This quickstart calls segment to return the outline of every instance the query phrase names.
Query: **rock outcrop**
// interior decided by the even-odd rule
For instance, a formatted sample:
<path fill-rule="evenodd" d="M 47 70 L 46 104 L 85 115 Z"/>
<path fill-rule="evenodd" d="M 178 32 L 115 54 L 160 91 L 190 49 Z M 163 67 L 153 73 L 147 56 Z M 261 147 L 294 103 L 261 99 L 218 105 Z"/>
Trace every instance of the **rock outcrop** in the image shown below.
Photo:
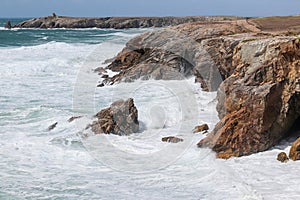
<path fill-rule="evenodd" d="M 300 116 L 300 42 L 298 38 L 279 36 L 265 39 L 255 38 L 257 40 L 241 43 L 235 47 L 235 52 L 232 58 L 232 63 L 233 73 L 223 82 L 218 95 L 219 101 L 218 106 L 219 116 L 221 120 L 216 126 L 213 132 L 206 138 L 199 143 L 198 146 L 208 146 L 217 152 L 217 156 L 221 158 L 228 158 L 232 156 L 241 156 L 267 150 L 289 134 L 289 130 Z"/>
<path fill-rule="evenodd" d="M 110 107 L 102 110 L 96 114 L 97 120 L 93 122 L 90 126 L 92 131 L 96 134 L 109 134 L 124 135 L 128 135 L 133 133 L 137 133 L 139 129 L 138 114 L 137 108 L 135 107 L 133 99 L 129 98 L 129 99 L 125 101 L 123 100 L 119 100 L 113 103 L 112 103 Z"/>
<path fill-rule="evenodd" d="M 241 156 L 264 151 L 275 145 L 282 139 L 290 134 L 289 129 L 300 119 L 300 42 L 297 34 L 282 30 L 278 32 L 263 32 L 256 26 L 249 24 L 247 20 L 239 20 L 231 22 L 215 22 L 207 24 L 198 22 L 185 24 L 143 34 L 132 39 L 107 68 L 120 74 L 104 79 L 103 84 L 112 84 L 123 81 L 128 82 L 138 79 L 181 79 L 191 76 L 195 76 L 195 80 L 201 83 L 203 89 L 209 91 L 219 89 L 217 110 L 219 114 L 220 121 L 209 135 L 198 143 L 198 147 L 210 147 L 216 152 L 218 158 L 229 158 L 233 156 Z"/>
<path fill-rule="evenodd" d="M 289 158 L 292 160 L 297 161 L 295 160 L 300 160 L 300 138 L 298 138 L 292 145 L 292 146 L 289 153 Z"/>
<path fill-rule="evenodd" d="M 220 38 L 220 35 L 224 37 L 236 34 L 249 32 L 249 30 L 240 25 L 236 22 L 225 22 L 204 23 L 197 22 L 185 24 L 160 30 L 148 32 L 138 36 L 129 41 L 123 51 L 118 54 L 107 68 L 115 72 L 119 72 L 119 74 L 105 79 L 102 83 L 109 85 L 120 82 L 130 82 L 139 79 L 146 80 L 150 79 L 161 80 L 177 80 L 184 79 L 191 76 L 195 76 L 195 80 L 201 83 L 202 88 L 206 90 L 216 90 L 222 81 L 231 73 L 230 69 L 226 69 L 226 63 L 230 61 L 234 48 L 241 39 L 227 38 Z"/>
<path fill-rule="evenodd" d="M 116 29 L 139 28 L 162 27 L 181 24 L 190 22 L 205 21 L 232 20 L 240 19 L 238 17 L 222 17 L 218 16 L 214 17 L 204 17 L 199 16 L 193 17 L 116 17 L 94 18 L 81 18 L 58 16 L 56 14 L 51 16 L 36 18 L 22 22 L 14 26 L 18 28 L 95 28 L 112 28 Z"/>

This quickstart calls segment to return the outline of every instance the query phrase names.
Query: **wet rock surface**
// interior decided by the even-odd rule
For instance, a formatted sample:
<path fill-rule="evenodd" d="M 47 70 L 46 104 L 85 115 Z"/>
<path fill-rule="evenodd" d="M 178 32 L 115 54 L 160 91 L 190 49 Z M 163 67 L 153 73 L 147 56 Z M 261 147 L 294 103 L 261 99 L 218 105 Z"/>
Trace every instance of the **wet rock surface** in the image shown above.
<path fill-rule="evenodd" d="M 208 131 L 209 130 L 209 126 L 207 124 L 203 124 L 203 125 L 196 126 L 193 131 L 193 133 L 197 133 L 205 131 Z"/>
<path fill-rule="evenodd" d="M 286 153 L 284 152 L 282 152 L 278 154 L 277 159 L 279 161 L 283 163 L 285 163 L 289 161 L 289 159 Z"/>
<path fill-rule="evenodd" d="M 102 110 L 94 116 L 98 119 L 90 125 L 92 131 L 96 134 L 108 134 L 125 135 L 129 135 L 133 133 L 137 133 L 139 129 L 138 114 L 137 108 L 135 107 L 134 102 L 132 98 L 130 98 L 126 100 L 119 100 L 113 103 L 112 103 L 110 107 Z"/>
<path fill-rule="evenodd" d="M 184 140 L 180 138 L 173 136 L 167 136 L 169 137 L 164 137 L 162 138 L 162 142 L 175 143 L 183 142 Z"/>

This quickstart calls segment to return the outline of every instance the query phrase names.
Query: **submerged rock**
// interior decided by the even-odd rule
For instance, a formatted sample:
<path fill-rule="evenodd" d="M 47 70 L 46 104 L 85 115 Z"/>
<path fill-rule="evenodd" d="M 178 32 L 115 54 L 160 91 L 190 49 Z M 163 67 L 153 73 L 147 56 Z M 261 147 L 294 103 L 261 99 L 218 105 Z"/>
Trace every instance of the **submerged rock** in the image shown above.
<path fill-rule="evenodd" d="M 69 117 L 68 122 L 71 122 L 77 119 L 82 118 L 82 116 L 74 116 L 70 118 Z"/>
<path fill-rule="evenodd" d="M 163 137 L 162 140 L 163 142 L 176 143 L 183 142 L 184 140 L 180 138 L 173 136 L 169 136 L 167 137 Z"/>
<path fill-rule="evenodd" d="M 289 158 L 294 161 L 299 160 L 300 160 L 300 138 L 298 138 L 292 145 L 292 146 L 289 153 Z"/>
<path fill-rule="evenodd" d="M 132 98 L 130 98 L 125 101 L 123 100 L 119 100 L 113 103 L 112 103 L 110 107 L 102 110 L 95 115 L 97 117 L 97 121 L 94 121 L 91 125 L 91 130 L 96 134 L 109 134 L 124 135 L 128 135 L 133 133 L 137 133 L 139 129 L 138 114 L 137 108 L 135 107 L 134 102 Z"/>
<path fill-rule="evenodd" d="M 286 153 L 284 152 L 282 152 L 278 154 L 277 159 L 279 161 L 283 163 L 285 163 L 289 161 L 289 159 Z"/>
<path fill-rule="evenodd" d="M 50 131 L 52 130 L 57 126 L 58 122 L 55 122 L 55 123 L 49 126 L 47 130 Z"/>

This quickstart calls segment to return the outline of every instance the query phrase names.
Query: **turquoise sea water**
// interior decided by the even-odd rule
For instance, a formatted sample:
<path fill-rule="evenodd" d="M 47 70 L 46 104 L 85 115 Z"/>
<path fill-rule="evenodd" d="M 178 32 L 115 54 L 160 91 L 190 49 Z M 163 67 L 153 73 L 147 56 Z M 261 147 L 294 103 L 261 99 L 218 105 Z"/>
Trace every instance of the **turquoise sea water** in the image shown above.
<path fill-rule="evenodd" d="M 120 30 L 106 29 L 21 29 L 3 30 L 6 22 L 9 20 L 13 26 L 14 25 L 26 19 L 0 19 L 0 26 L 1 30 L 0 35 L 0 47 L 19 46 L 28 46 L 44 44 L 53 41 L 57 42 L 74 43 L 94 44 L 98 44 L 111 39 L 115 38 L 118 34 L 122 34 L 124 32 Z M 142 31 L 135 30 L 131 31 L 127 30 L 128 33 L 137 33 Z M 118 42 L 125 42 L 122 39 Z"/>

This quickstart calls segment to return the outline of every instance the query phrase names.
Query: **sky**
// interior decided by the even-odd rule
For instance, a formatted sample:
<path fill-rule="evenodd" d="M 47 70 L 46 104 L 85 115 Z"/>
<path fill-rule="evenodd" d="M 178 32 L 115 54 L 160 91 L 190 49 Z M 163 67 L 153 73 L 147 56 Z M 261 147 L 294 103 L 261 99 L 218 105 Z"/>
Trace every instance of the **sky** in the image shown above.
<path fill-rule="evenodd" d="M 97 17 L 120 16 L 200 16 L 223 15 L 230 15 L 250 17 L 254 17 L 288 15 L 293 15 L 300 14 L 300 0 L 0 0 L 0 17 L 14 18 L 19 17 L 38 17 L 51 15 L 54 11 L 57 15 L 83 17 Z"/>

